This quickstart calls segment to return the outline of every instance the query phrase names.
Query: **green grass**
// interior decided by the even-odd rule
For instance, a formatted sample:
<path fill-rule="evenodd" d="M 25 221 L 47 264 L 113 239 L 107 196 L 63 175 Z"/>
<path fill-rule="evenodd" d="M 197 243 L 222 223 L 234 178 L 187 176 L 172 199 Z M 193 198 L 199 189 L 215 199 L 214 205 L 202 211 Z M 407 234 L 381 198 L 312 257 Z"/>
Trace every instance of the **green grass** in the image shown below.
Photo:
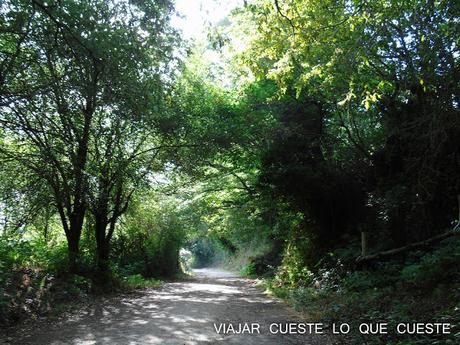
<path fill-rule="evenodd" d="M 129 289 L 143 288 L 150 287 L 157 287 L 162 285 L 163 281 L 156 279 L 147 279 L 143 277 L 139 274 L 134 274 L 136 275 L 131 275 L 123 278 L 123 282 L 125 287 Z"/>

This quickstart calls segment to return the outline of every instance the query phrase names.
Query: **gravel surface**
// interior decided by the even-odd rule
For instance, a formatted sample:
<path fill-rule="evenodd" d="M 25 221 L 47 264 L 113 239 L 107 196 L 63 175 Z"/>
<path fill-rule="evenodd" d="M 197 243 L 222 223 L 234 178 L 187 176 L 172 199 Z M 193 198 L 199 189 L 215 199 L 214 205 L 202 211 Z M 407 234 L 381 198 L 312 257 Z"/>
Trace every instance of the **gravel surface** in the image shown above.
<path fill-rule="evenodd" d="M 51 324 L 47 322 L 37 323 L 36 327 L 15 334 L 0 341 L 5 344 L 44 344 L 48 345 L 69 344 L 76 345 L 109 344 L 138 345 L 157 344 L 184 344 L 188 345 L 203 344 L 231 344 L 254 345 L 258 344 L 279 345 L 285 344 L 322 345 L 330 345 L 327 336 L 311 334 L 275 334 L 270 331 L 270 324 L 282 324 L 281 329 L 291 322 L 296 324 L 304 322 L 283 303 L 266 295 L 259 289 L 255 287 L 253 281 L 241 278 L 231 273 L 216 269 L 195 269 L 195 278 L 189 281 L 166 283 L 162 287 L 143 290 L 137 293 L 121 296 L 97 299 L 88 306 Z M 216 330 L 223 323 L 227 332 L 218 334 Z M 238 334 L 231 331 L 230 323 L 236 333 L 241 325 L 243 332 Z M 279 326 L 272 326 L 272 331 L 276 332 Z"/>

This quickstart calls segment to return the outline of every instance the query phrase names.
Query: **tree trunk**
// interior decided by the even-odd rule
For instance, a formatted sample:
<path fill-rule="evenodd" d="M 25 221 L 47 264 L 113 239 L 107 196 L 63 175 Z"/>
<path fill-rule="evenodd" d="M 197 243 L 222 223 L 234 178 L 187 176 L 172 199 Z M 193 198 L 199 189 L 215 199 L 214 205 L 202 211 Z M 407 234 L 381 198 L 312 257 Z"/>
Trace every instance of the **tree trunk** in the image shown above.
<path fill-rule="evenodd" d="M 79 244 L 82 232 L 83 225 L 85 212 L 84 207 L 80 207 L 75 209 L 73 213 L 70 218 L 70 225 L 66 233 L 67 241 L 68 243 L 70 271 L 72 273 L 79 273 L 80 269 L 79 256 L 80 256 L 79 249 Z"/>
<path fill-rule="evenodd" d="M 108 223 L 107 216 L 106 214 L 96 214 L 95 227 L 95 233 L 97 249 L 97 254 L 96 258 L 97 264 L 98 269 L 103 272 L 108 270 L 109 266 L 109 241 L 106 237 L 106 231 Z"/>
<path fill-rule="evenodd" d="M 458 205 L 459 213 L 457 223 L 454 228 L 454 230 L 457 230 L 460 226 L 460 194 L 457 195 Z"/>
<path fill-rule="evenodd" d="M 70 231 L 67 235 L 68 252 L 69 262 L 69 269 L 70 273 L 77 273 L 80 271 L 79 262 L 79 245 L 81 230 L 79 234 L 74 231 Z"/>
<path fill-rule="evenodd" d="M 109 269 L 109 261 L 110 245 L 109 241 L 105 241 L 99 245 L 97 249 L 97 257 L 98 261 L 97 263 L 99 271 L 104 272 L 108 271 Z"/>
<path fill-rule="evenodd" d="M 430 245 L 434 243 L 442 241 L 442 240 L 452 236 L 459 236 L 460 232 L 455 230 L 451 230 L 441 234 L 433 237 L 423 241 L 418 242 L 402 247 L 365 256 L 359 256 L 356 260 L 357 263 L 369 262 L 370 261 L 389 258 L 394 256 L 411 250 L 425 247 Z"/>
<path fill-rule="evenodd" d="M 368 249 L 368 245 L 367 232 L 361 232 L 361 256 L 363 257 L 367 255 Z"/>
<path fill-rule="evenodd" d="M 45 217 L 44 234 L 44 240 L 45 244 L 48 244 L 49 230 L 49 226 L 50 216 L 50 209 L 48 205 L 45 210 Z"/>

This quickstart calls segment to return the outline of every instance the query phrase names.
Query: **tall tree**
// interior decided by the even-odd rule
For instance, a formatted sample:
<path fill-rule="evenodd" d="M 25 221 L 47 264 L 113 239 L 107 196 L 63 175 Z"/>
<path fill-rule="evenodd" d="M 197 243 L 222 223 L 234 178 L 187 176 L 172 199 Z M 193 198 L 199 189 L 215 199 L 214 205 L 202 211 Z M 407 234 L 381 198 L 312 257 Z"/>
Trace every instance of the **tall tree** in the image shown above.
<path fill-rule="evenodd" d="M 253 3 L 240 10 L 237 23 L 247 47 L 239 56 L 245 72 L 248 68 L 257 79 L 273 79 L 278 85 L 280 95 L 296 96 L 300 105 L 310 102 L 320 102 L 327 115 L 323 120 L 324 132 L 321 148 L 326 160 L 353 174 L 368 194 L 368 204 L 391 231 L 391 236 L 399 243 L 427 236 L 448 224 L 456 215 L 456 195 L 458 191 L 458 151 L 453 144 L 460 131 L 458 119 L 459 87 L 458 5 L 453 1 L 434 2 L 430 1 L 316 1 L 304 0 L 282 1 L 262 0 Z"/>
<path fill-rule="evenodd" d="M 20 2 L 32 15 L 29 28 L 18 59 L 29 62 L 16 67 L 11 82 L 34 91 L 27 96 L 2 105 L 0 120 L 9 139 L 8 144 L 2 147 L 2 156 L 16 160 L 35 173 L 54 193 L 53 203 L 59 214 L 67 239 L 71 263 L 74 267 L 79 254 L 79 242 L 88 205 L 88 192 L 92 183 L 88 168 L 89 160 L 106 158 L 93 155 L 92 145 L 97 145 L 102 138 L 94 138 L 99 134 L 96 128 L 116 126 L 120 123 L 113 115 L 123 117 L 125 122 L 134 117 L 142 117 L 152 105 L 152 99 L 162 98 L 155 84 L 161 84 L 162 73 L 166 70 L 171 51 L 172 35 L 167 23 L 172 7 L 170 2 L 102 1 L 57 1 L 45 2 L 35 0 L 30 2 Z M 133 107 L 128 114 L 123 114 L 129 106 Z M 15 7 L 11 1 L 5 8 Z M 124 148 L 130 150 L 128 142 Z M 123 127 L 115 131 L 124 131 Z"/>

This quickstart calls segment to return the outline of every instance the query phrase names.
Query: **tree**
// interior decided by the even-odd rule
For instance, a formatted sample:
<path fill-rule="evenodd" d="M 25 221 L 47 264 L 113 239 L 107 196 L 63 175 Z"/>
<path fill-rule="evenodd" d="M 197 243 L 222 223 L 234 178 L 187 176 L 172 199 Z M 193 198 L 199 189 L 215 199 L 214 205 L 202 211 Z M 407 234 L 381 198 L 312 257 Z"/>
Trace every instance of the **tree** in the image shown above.
<path fill-rule="evenodd" d="M 380 218 L 362 225 L 374 229 L 376 222 L 387 228 L 396 243 L 424 238 L 444 227 L 455 217 L 456 197 L 458 190 L 458 151 L 452 144 L 459 132 L 458 113 L 458 47 L 457 40 L 459 7 L 452 1 L 439 2 L 425 1 L 382 1 L 366 2 L 306 1 L 302 0 L 285 2 L 267 0 L 255 2 L 238 11 L 236 19 L 247 47 L 239 56 L 245 74 L 248 68 L 258 80 L 271 79 L 277 83 L 280 96 L 297 98 L 300 107 L 310 102 L 319 102 L 326 113 L 323 122 L 325 135 L 321 147 L 326 162 L 339 167 L 354 176 L 367 194 L 370 216 Z"/>
<path fill-rule="evenodd" d="M 31 15 L 30 26 L 17 59 L 28 63 L 16 66 L 11 83 L 32 91 L 23 97 L 2 105 L 1 119 L 8 142 L 2 148 L 2 156 L 19 162 L 32 171 L 52 190 L 54 205 L 60 217 L 67 240 L 71 265 L 75 266 L 79 251 L 79 243 L 86 214 L 93 177 L 87 171 L 92 159 L 107 159 L 95 153 L 94 145 L 99 145 L 104 138 L 103 128 L 114 126 L 108 133 L 116 134 L 125 129 L 119 125 L 137 117 L 144 126 L 153 124 L 148 118 L 153 101 L 162 98 L 161 85 L 170 55 L 173 37 L 167 23 L 172 6 L 169 2 L 94 1 L 44 2 L 38 0 L 19 4 Z M 129 142 L 115 139 L 118 149 L 130 150 Z M 109 158 L 107 164 L 92 164 L 103 169 L 112 162 Z M 8 3 L 6 10 L 14 7 L 14 3 Z M 112 150 L 111 144 L 106 143 L 105 149 Z M 94 177 L 106 173 L 97 171 Z"/>

